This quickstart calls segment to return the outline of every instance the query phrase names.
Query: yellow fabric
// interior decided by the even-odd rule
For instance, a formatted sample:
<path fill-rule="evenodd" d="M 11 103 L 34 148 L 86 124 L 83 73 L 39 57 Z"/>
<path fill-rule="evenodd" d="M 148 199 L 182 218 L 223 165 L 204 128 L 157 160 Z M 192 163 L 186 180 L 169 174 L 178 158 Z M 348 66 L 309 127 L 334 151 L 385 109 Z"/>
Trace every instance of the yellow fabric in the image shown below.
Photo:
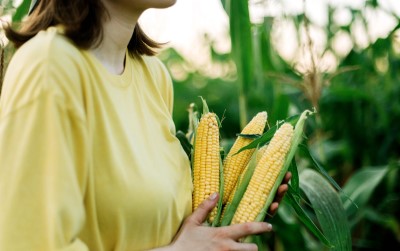
<path fill-rule="evenodd" d="M 90 52 L 78 49 L 53 27 L 38 34 L 15 53 L 7 71 L 0 101 L 0 250 L 15 251 L 85 250 L 96 251 L 124 251 L 143 250 L 169 244 L 179 228 L 182 221 L 191 211 L 191 198 L 192 186 L 189 161 L 175 135 L 175 128 L 172 118 L 173 95 L 172 82 L 163 64 L 155 57 L 144 56 L 137 60 L 127 55 L 123 75 L 112 75 Z"/>

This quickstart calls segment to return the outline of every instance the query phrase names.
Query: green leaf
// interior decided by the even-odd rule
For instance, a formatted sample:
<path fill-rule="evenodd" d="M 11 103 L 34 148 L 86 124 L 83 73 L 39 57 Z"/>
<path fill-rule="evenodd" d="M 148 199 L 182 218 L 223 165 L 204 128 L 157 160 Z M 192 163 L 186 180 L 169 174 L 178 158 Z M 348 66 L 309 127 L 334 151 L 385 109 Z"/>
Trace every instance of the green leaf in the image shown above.
<path fill-rule="evenodd" d="M 254 67 L 252 33 L 252 26 L 250 20 L 250 14 L 247 0 L 226 0 L 225 6 L 229 12 L 230 30 L 231 45 L 232 49 L 231 48 L 232 57 L 236 66 L 237 78 L 237 82 L 239 89 L 239 118 L 241 127 L 245 126 L 247 119 L 247 103 L 248 93 L 254 81 Z"/>
<path fill-rule="evenodd" d="M 350 229 L 346 213 L 338 193 L 326 179 L 318 172 L 312 169 L 306 169 L 300 173 L 300 187 L 306 195 L 310 202 L 318 220 L 318 222 L 324 234 L 333 246 L 331 250 L 345 251 L 352 250 L 352 246 Z"/>
<path fill-rule="evenodd" d="M 294 210 L 298 216 L 300 221 L 304 224 L 307 229 L 312 233 L 324 244 L 329 247 L 332 246 L 327 238 L 316 225 L 304 210 L 302 207 L 298 198 L 292 187 L 289 184 L 289 189 L 284 199 Z"/>
<path fill-rule="evenodd" d="M 289 170 L 292 174 L 292 176 L 290 180 L 290 183 L 295 192 L 298 194 L 300 193 L 299 181 L 299 177 L 297 165 L 295 159 L 293 158 L 291 165 L 289 167 L 288 172 Z"/>
<path fill-rule="evenodd" d="M 252 83 L 253 75 L 253 54 L 252 37 L 250 17 L 248 5 L 248 2 L 243 0 L 228 0 L 230 7 L 230 31 L 231 37 L 233 58 L 235 59 L 235 63 L 237 67 L 239 82 L 242 92 L 247 93 L 248 85 Z"/>
<path fill-rule="evenodd" d="M 382 180 L 389 170 L 388 166 L 384 166 L 380 167 L 370 167 L 362 169 L 358 171 L 353 175 L 352 175 L 343 188 L 344 193 L 348 195 L 356 205 L 360 208 L 364 208 L 376 187 Z M 347 216 L 350 217 L 356 213 L 357 208 L 352 205 L 349 201 L 344 201 L 344 207 L 347 213 Z"/>
<path fill-rule="evenodd" d="M 265 243 L 265 238 L 262 237 L 265 237 L 261 234 L 258 234 L 254 235 L 249 236 L 249 238 L 244 241 L 248 243 L 253 243 L 257 245 L 258 249 L 258 250 L 263 251 L 268 251 L 270 250 L 266 242 Z"/>
<path fill-rule="evenodd" d="M 230 13 L 229 9 L 229 6 L 227 6 L 231 3 L 230 2 L 229 0 L 221 0 L 221 3 L 223 7 L 229 16 L 229 11 Z"/>
<path fill-rule="evenodd" d="M 236 134 L 237 137 L 241 137 L 251 139 L 256 139 L 262 136 L 260 135 L 262 134 L 241 134 L 240 133 Z"/>
<path fill-rule="evenodd" d="M 178 130 L 176 134 L 176 136 L 180 142 L 182 147 L 187 155 L 190 160 L 191 154 L 192 146 L 186 136 L 181 130 Z"/>
<path fill-rule="evenodd" d="M 31 1 L 29 0 L 23 0 L 21 4 L 20 4 L 16 10 L 16 11 L 12 17 L 12 22 L 21 22 L 23 19 L 28 13 L 30 7 Z"/>
<path fill-rule="evenodd" d="M 217 214 L 211 226 L 214 227 L 218 226 L 220 222 L 221 215 L 223 207 L 223 203 L 222 203 L 224 191 L 224 186 L 223 165 L 221 155 L 220 156 L 219 174 L 220 178 L 219 195 L 219 200 L 217 204 Z"/>
<path fill-rule="evenodd" d="M 343 192 L 342 189 L 336 182 L 327 172 L 323 166 L 317 161 L 311 153 L 306 145 L 302 144 L 300 144 L 299 147 L 300 151 L 302 151 L 305 156 L 309 158 L 311 161 L 315 170 L 322 174 L 337 190 Z M 348 196 L 345 197 L 349 198 Z"/>
<path fill-rule="evenodd" d="M 203 114 L 209 113 L 209 109 L 207 103 L 205 99 L 202 99 L 204 98 L 200 96 L 201 100 L 202 100 L 203 108 Z"/>

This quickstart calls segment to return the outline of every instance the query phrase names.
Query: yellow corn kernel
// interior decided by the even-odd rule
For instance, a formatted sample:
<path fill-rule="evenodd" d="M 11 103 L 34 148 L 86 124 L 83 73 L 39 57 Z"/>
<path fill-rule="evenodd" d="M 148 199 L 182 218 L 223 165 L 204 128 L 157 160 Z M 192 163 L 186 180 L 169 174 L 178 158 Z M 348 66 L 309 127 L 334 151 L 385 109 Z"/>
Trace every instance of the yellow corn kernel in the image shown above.
<path fill-rule="evenodd" d="M 246 150 L 236 154 L 241 148 L 251 143 L 254 139 L 247 138 L 238 136 L 224 160 L 223 164 L 224 186 L 223 202 L 224 204 L 228 201 L 229 197 L 233 192 L 239 177 L 248 163 L 255 149 L 255 148 Z M 262 134 L 264 130 L 267 120 L 267 112 L 263 111 L 255 115 L 249 123 L 245 126 L 241 132 L 241 134 Z"/>
<path fill-rule="evenodd" d="M 254 221 L 265 205 L 267 199 L 277 179 L 282 168 L 287 154 L 290 148 L 291 141 L 293 134 L 293 126 L 289 123 L 284 123 L 276 132 L 267 147 L 263 155 L 257 164 L 248 186 L 240 202 L 232 220 L 231 224 L 234 224 Z"/>
<path fill-rule="evenodd" d="M 256 163 L 260 163 L 259 162 L 264 154 L 266 150 L 268 145 L 266 145 L 262 146 L 262 147 L 258 149 L 256 157 Z"/>
<path fill-rule="evenodd" d="M 207 198 L 212 194 L 219 191 L 220 179 L 220 157 L 219 128 L 215 113 L 208 112 L 202 116 L 199 122 L 195 138 L 194 147 L 193 174 L 193 211 Z M 212 222 L 217 212 L 215 208 L 210 214 L 209 221 Z"/>

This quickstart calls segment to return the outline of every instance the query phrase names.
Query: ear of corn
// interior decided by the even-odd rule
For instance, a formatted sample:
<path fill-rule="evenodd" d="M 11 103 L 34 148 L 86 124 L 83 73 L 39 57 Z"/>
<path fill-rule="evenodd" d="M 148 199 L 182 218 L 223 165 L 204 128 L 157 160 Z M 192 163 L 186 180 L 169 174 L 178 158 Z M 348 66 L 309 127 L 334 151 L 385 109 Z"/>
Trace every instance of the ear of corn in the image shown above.
<path fill-rule="evenodd" d="M 226 204 L 224 204 L 220 222 L 219 223 L 221 226 L 225 226 L 229 225 L 231 220 L 240 201 L 244 193 L 252 175 L 256 165 L 257 161 L 258 152 L 258 148 L 253 154 L 248 164 L 245 168 L 241 174 L 237 183 L 235 187 L 231 193 Z"/>
<path fill-rule="evenodd" d="M 206 199 L 212 194 L 216 192 L 223 193 L 220 184 L 222 179 L 221 174 L 222 165 L 220 156 L 219 125 L 218 119 L 215 113 L 209 112 L 204 99 L 203 102 L 205 107 L 201 118 L 197 126 L 194 141 L 193 160 L 192 164 L 193 178 L 193 189 L 192 208 L 194 210 Z M 217 206 L 210 214 L 208 218 L 208 222 L 213 223 L 221 208 Z"/>
<path fill-rule="evenodd" d="M 249 149 L 236 154 L 239 150 L 253 141 L 254 139 L 238 136 L 227 155 L 223 163 L 224 187 L 224 191 L 223 202 L 224 204 L 228 201 L 229 197 L 236 186 L 239 177 L 243 170 L 247 165 L 255 149 Z M 263 111 L 258 113 L 252 119 L 243 129 L 241 133 L 243 135 L 248 135 L 261 134 L 264 130 L 267 120 L 267 112 Z"/>
<path fill-rule="evenodd" d="M 262 213 L 262 209 L 266 207 L 266 202 L 269 196 L 274 195 L 273 188 L 276 183 L 281 183 L 277 179 L 282 170 L 287 154 L 289 151 L 293 134 L 293 126 L 289 123 L 284 123 L 276 132 L 267 147 L 264 153 L 256 167 L 248 185 L 246 191 L 241 199 L 236 211 L 231 222 L 233 224 L 255 221 L 257 216 Z"/>
<path fill-rule="evenodd" d="M 262 147 L 257 150 L 256 159 L 256 163 L 258 164 L 264 154 L 266 150 L 268 145 L 263 145 Z"/>
<path fill-rule="evenodd" d="M 255 154 L 253 153 L 252 159 L 249 160 L 254 162 L 250 163 L 250 161 L 243 170 L 236 183 L 234 188 L 230 194 L 227 202 L 225 203 L 232 203 L 235 193 L 235 192 L 238 188 L 238 187 L 243 181 L 246 174 L 248 174 L 248 169 L 250 168 L 255 169 L 251 167 L 254 166 L 258 164 L 261 158 L 265 152 L 267 145 L 265 145 L 258 149 L 258 147 L 255 152 Z M 250 173 L 251 175 L 253 171 L 250 171 Z"/>

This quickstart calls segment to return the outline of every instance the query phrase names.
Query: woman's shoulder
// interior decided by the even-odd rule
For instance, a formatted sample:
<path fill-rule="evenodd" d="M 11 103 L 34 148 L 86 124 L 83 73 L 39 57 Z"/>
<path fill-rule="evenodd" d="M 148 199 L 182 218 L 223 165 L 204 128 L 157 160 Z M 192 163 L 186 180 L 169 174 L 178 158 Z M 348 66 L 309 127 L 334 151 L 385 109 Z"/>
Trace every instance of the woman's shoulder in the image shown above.
<path fill-rule="evenodd" d="M 82 53 L 77 47 L 58 31 L 57 27 L 52 27 L 48 29 L 40 32 L 16 50 L 7 67 L 2 88 L 2 99 L 3 111 L 8 105 L 10 110 L 15 109 L 40 98 L 56 95 L 59 102 L 69 103 L 74 98 L 80 99 L 81 94 L 80 91 L 81 76 L 80 72 L 83 71 L 84 62 Z"/>
<path fill-rule="evenodd" d="M 171 81 L 171 77 L 169 72 L 168 69 L 164 63 L 159 57 L 155 56 L 142 56 L 140 61 L 141 61 L 144 67 L 149 71 L 152 76 L 152 78 L 156 79 L 157 82 L 167 82 L 167 84 Z"/>
<path fill-rule="evenodd" d="M 19 48 L 15 53 L 13 58 L 19 59 L 20 57 L 34 61 L 41 60 L 62 60 L 68 58 L 77 58 L 81 57 L 81 51 L 73 43 L 70 39 L 63 35 L 63 31 L 61 27 L 56 27 L 52 26 L 45 30 L 41 31 L 28 41 Z"/>

